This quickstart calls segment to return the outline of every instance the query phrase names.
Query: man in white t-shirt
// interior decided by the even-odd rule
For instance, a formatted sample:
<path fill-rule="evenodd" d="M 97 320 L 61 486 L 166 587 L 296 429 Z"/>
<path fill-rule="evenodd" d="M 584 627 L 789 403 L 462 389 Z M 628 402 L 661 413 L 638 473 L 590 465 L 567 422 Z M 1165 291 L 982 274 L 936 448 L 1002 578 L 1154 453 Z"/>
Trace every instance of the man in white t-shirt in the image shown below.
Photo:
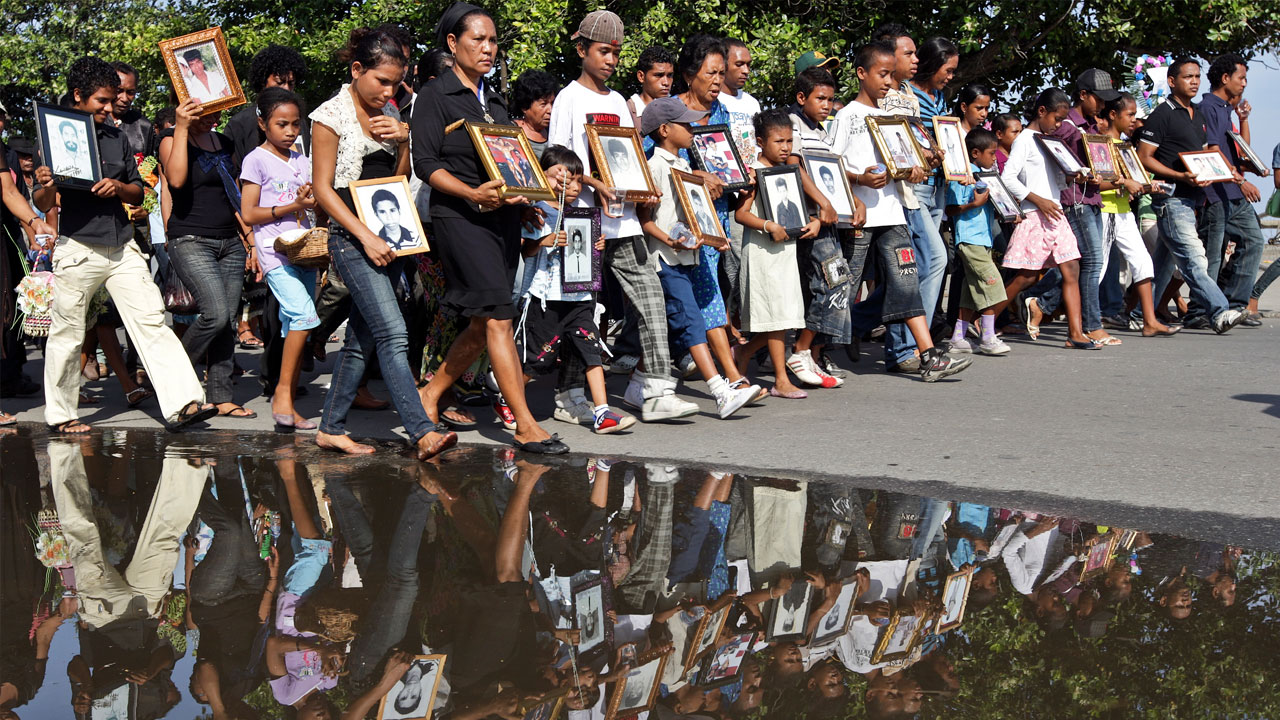
<path fill-rule="evenodd" d="M 627 103 L 632 115 L 635 126 L 639 127 L 639 119 L 646 105 L 657 98 L 669 96 L 674 79 L 675 57 L 665 48 L 653 45 L 642 52 L 637 62 L 636 77 L 641 87 L 640 92 L 633 94 Z"/>
<path fill-rule="evenodd" d="M 676 382 L 669 373 L 671 362 L 668 344 L 665 302 L 662 287 L 648 253 L 634 203 L 624 202 L 619 216 L 602 215 L 602 234 L 605 240 L 605 262 L 638 320 L 644 372 L 633 372 L 623 401 L 640 411 L 641 419 L 646 422 L 686 417 L 698 412 L 698 406 L 678 399 L 674 394 Z M 588 168 L 592 162 L 585 125 L 592 124 L 634 127 L 633 117 L 623 96 L 605 85 L 617 67 L 624 30 L 621 18 L 608 10 L 589 12 L 572 36 L 582 63 L 582 74 L 556 95 L 548 132 L 548 143 L 570 148 Z M 604 200 L 611 199 L 610 190 L 599 178 L 583 175 L 584 189 L 576 202 L 577 206 L 604 205 Z"/>
<path fill-rule="evenodd" d="M 750 166 L 754 161 L 758 150 L 754 135 L 753 119 L 762 109 L 759 101 L 744 89 L 745 85 L 751 74 L 752 55 L 750 49 L 740 40 L 729 38 L 724 40 L 727 50 L 726 71 L 719 100 L 729 114 L 732 134 L 744 164 Z"/>

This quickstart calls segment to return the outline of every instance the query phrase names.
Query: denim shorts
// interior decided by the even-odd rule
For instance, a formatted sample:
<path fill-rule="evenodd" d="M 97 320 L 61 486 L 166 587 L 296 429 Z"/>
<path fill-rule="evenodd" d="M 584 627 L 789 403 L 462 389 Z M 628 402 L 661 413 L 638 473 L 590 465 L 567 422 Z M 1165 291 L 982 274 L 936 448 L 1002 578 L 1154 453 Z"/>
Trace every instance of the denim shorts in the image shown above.
<path fill-rule="evenodd" d="M 850 270 L 843 247 L 834 230 L 825 227 L 818 236 L 812 239 L 797 241 L 796 252 L 802 285 L 802 294 L 805 305 L 805 329 L 825 336 L 827 341 L 836 344 L 848 344 L 851 340 L 850 302 L 854 283 L 850 281 Z"/>
<path fill-rule="evenodd" d="M 290 264 L 285 264 L 268 272 L 265 277 L 267 284 L 279 304 L 279 318 L 281 325 L 281 337 L 286 337 L 290 331 L 305 331 L 318 327 L 319 323 L 314 301 L 316 278 L 316 270 L 299 268 Z"/>
<path fill-rule="evenodd" d="M 887 323 L 924 315 L 917 262 L 906 225 L 896 225 L 865 229 L 865 233 L 871 236 L 871 250 L 880 266 L 885 293 L 881 319 Z"/>
<path fill-rule="evenodd" d="M 694 272 L 696 266 L 690 265 L 669 266 L 665 261 L 659 260 L 660 265 L 658 275 L 663 289 L 668 326 L 668 339 L 678 348 L 686 351 L 691 347 L 706 343 L 706 325 L 694 292 Z"/>

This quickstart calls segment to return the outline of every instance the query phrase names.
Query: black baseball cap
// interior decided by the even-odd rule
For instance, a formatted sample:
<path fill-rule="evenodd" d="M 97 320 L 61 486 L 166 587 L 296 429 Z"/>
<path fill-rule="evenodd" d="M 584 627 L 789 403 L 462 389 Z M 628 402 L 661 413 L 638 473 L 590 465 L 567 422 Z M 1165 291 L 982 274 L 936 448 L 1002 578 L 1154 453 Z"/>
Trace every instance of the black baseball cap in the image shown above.
<path fill-rule="evenodd" d="M 1121 93 L 1115 89 L 1110 75 L 1101 69 L 1091 68 L 1081 73 L 1076 80 L 1077 88 L 1089 92 L 1105 102 L 1110 102 L 1120 97 Z"/>

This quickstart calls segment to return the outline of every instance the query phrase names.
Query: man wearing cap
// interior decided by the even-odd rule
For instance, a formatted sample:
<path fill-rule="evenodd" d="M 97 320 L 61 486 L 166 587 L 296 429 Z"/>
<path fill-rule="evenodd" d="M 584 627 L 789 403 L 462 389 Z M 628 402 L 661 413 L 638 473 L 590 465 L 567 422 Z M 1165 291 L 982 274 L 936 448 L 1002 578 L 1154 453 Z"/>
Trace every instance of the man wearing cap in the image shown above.
<path fill-rule="evenodd" d="M 675 397 L 676 381 L 671 377 L 665 301 L 661 283 L 650 261 L 634 203 L 624 202 L 618 215 L 602 214 L 602 235 L 606 242 L 605 261 L 638 322 L 644 369 L 633 373 L 623 400 L 629 405 L 640 409 L 640 418 L 646 422 L 684 417 L 698 412 L 698 406 Z M 582 64 L 582 73 L 559 93 L 554 101 L 547 142 L 572 149 L 586 168 L 592 163 L 585 125 L 592 124 L 634 127 L 634 120 L 623 96 L 606 85 L 616 68 L 624 32 L 622 20 L 609 10 L 598 10 L 587 14 L 572 37 Z M 582 182 L 586 186 L 576 202 L 578 206 L 604 205 L 613 192 L 598 179 L 585 174 Z"/>
<path fill-rule="evenodd" d="M 1248 143 L 1250 106 L 1243 96 L 1247 81 L 1247 64 L 1243 57 L 1234 53 L 1227 53 L 1216 59 L 1209 68 L 1210 91 L 1201 96 L 1200 110 L 1205 120 L 1208 148 L 1219 150 L 1238 174 L 1237 182 L 1214 183 L 1205 190 L 1207 203 L 1200 213 L 1200 231 L 1206 247 L 1209 277 L 1216 280 L 1233 309 L 1245 308 L 1249 301 L 1265 245 L 1253 203 L 1261 199 L 1260 190 L 1243 178 L 1245 163 L 1236 144 L 1227 133 L 1233 130 L 1232 113 L 1239 117 L 1239 133 Z M 1235 241 L 1235 250 L 1229 263 L 1222 264 L 1227 239 Z M 1261 319 L 1246 316 L 1240 324 L 1255 327 L 1261 325 Z"/>
<path fill-rule="evenodd" d="M 1083 185 L 1070 184 L 1061 192 L 1060 201 L 1069 224 L 1076 238 L 1081 256 L 1079 282 L 1083 331 L 1098 344 L 1117 345 L 1122 341 L 1109 335 L 1102 325 L 1099 291 L 1103 261 L 1103 244 L 1100 191 L 1097 183 L 1090 182 Z M 1070 148 L 1078 162 L 1087 167 L 1087 153 L 1083 141 L 1083 134 L 1098 134 L 1096 119 L 1105 104 L 1119 97 L 1120 93 L 1114 89 L 1111 77 L 1103 70 L 1091 68 L 1081 73 L 1076 80 L 1077 92 L 1074 103 L 1067 116 L 1053 136 L 1061 139 Z M 1054 312 L 1061 301 L 1061 273 L 1055 268 L 1047 272 L 1044 278 L 1025 295 L 1035 298 L 1040 311 L 1047 315 Z"/>

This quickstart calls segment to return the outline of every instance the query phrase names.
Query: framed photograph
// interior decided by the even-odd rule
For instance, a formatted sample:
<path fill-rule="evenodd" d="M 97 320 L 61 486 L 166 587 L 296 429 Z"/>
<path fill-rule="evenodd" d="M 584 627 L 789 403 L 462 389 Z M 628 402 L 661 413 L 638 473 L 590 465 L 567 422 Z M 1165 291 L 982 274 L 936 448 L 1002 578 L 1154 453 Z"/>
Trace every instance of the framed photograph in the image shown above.
<path fill-rule="evenodd" d="M 1113 144 L 1110 137 L 1104 135 L 1084 134 L 1083 139 L 1086 152 L 1086 158 L 1093 176 L 1098 179 L 1108 181 L 1118 180 L 1120 176 L 1120 169 L 1112 149 Z"/>
<path fill-rule="evenodd" d="M 837 228 L 852 228 L 855 202 L 842 157 L 831 153 L 805 150 L 802 155 L 805 168 L 820 192 L 832 205 L 838 217 Z"/>
<path fill-rule="evenodd" d="M 908 656 L 920 638 L 922 628 L 926 625 L 928 617 L 902 614 L 895 611 L 879 639 L 871 659 L 873 664 L 898 660 Z"/>
<path fill-rule="evenodd" d="M 221 28 L 217 27 L 162 41 L 158 45 L 176 95 L 180 104 L 192 98 L 200 104 L 199 113 L 203 115 L 246 104 L 246 98 L 232 62 Z"/>
<path fill-rule="evenodd" d="M 1272 173 L 1268 163 L 1252 149 L 1239 133 L 1233 130 L 1228 130 L 1228 136 L 1236 145 L 1238 157 L 1242 160 L 1247 170 L 1261 176 L 1270 176 Z"/>
<path fill-rule="evenodd" d="M 440 655 L 417 655 L 407 671 L 381 701 L 377 716 L 379 720 L 430 720 L 446 656 Z"/>
<path fill-rule="evenodd" d="M 848 633 L 853 617 L 852 611 L 856 597 L 857 583 L 851 582 L 843 585 L 835 604 L 819 621 L 811 641 L 813 646 L 823 646 Z"/>
<path fill-rule="evenodd" d="M 502 197 L 524 196 L 532 200 L 555 200 L 554 195 L 531 145 L 521 129 L 513 126 L 466 122 L 466 127 L 483 165 L 491 180 L 501 180 L 504 184 L 501 190 Z"/>
<path fill-rule="evenodd" d="M 1003 182 L 1000 173 L 993 171 L 975 173 L 975 181 L 986 183 L 988 192 L 988 202 L 992 204 L 999 218 L 1006 223 L 1025 217 L 1016 198 Z"/>
<path fill-rule="evenodd" d="M 690 158 L 694 168 L 715 174 L 725 184 L 726 190 L 735 191 L 750 187 L 751 183 L 748 173 L 727 125 L 719 124 L 707 126 L 698 126 L 690 128 L 693 134 L 693 144 Z"/>
<path fill-rule="evenodd" d="M 1040 146 L 1043 152 L 1050 156 L 1062 171 L 1066 174 L 1071 175 L 1087 169 L 1076 158 L 1074 154 L 1064 141 L 1058 138 L 1040 133 L 1036 133 L 1034 139 Z"/>
<path fill-rule="evenodd" d="M 934 141 L 927 128 L 923 123 L 923 119 L 917 116 L 900 115 L 892 117 L 903 119 L 911 129 L 913 137 L 922 150 L 932 152 L 937 150 Z"/>
<path fill-rule="evenodd" d="M 660 683 L 665 666 L 670 656 L 670 651 L 642 656 L 638 660 L 639 664 L 613 684 L 607 707 L 606 720 L 634 715 L 652 709 L 658 696 Z"/>
<path fill-rule="evenodd" d="M 1141 162 L 1136 149 L 1133 145 L 1127 142 L 1113 144 L 1112 148 L 1117 160 L 1117 166 L 1123 173 L 1125 177 L 1138 182 L 1145 186 L 1151 186 L 1152 179 Z"/>
<path fill-rule="evenodd" d="M 727 619 L 735 598 L 734 594 L 725 594 L 707 608 L 706 612 L 693 630 L 688 636 L 688 645 L 685 657 L 684 668 L 686 672 L 697 664 L 703 656 L 714 648 Z"/>
<path fill-rule="evenodd" d="M 865 118 L 874 143 L 891 177 L 895 179 L 904 179 L 914 167 L 927 168 L 919 143 L 915 140 L 911 124 L 903 118 L 896 116 L 871 116 Z"/>
<path fill-rule="evenodd" d="M 586 124 L 588 144 L 600 179 L 606 186 L 623 190 L 623 200 L 632 202 L 643 201 L 658 194 L 649 171 L 638 133 L 634 128 L 608 125 Z"/>
<path fill-rule="evenodd" d="M 1127 551 L 1132 550 L 1135 543 L 1139 535 L 1139 531 L 1133 530 L 1123 530 L 1117 529 L 1116 532 L 1120 533 L 1118 543 L 1118 547 Z"/>
<path fill-rule="evenodd" d="M 1220 151 L 1207 149 L 1198 151 L 1178 153 L 1188 170 L 1194 173 L 1199 181 L 1213 183 L 1234 181 L 1233 168 Z"/>
<path fill-rule="evenodd" d="M 948 116 L 933 116 L 934 129 L 936 134 L 937 144 L 944 152 L 942 168 L 947 180 L 973 180 L 969 157 L 961 130 L 959 118 Z"/>
<path fill-rule="evenodd" d="M 354 181 L 349 184 L 358 216 L 362 223 L 388 243 L 398 256 L 425 252 L 429 249 L 427 239 L 409 191 L 408 181 L 404 175 L 391 177 Z"/>
<path fill-rule="evenodd" d="M 578 653 L 581 658 L 596 657 L 609 651 L 613 643 L 613 627 L 608 614 L 612 606 L 612 586 L 608 575 L 603 573 L 575 586 L 572 590 L 575 626 L 579 630 Z"/>
<path fill-rule="evenodd" d="M 602 290 L 602 252 L 596 248 L 601 235 L 601 209 L 597 207 L 586 208 L 566 207 L 562 214 L 562 228 L 566 234 L 566 244 L 561 251 L 562 292 L 593 292 Z"/>
<path fill-rule="evenodd" d="M 85 190 L 89 190 L 102 179 L 102 170 L 92 114 L 71 109 L 59 107 L 37 101 L 33 103 L 33 114 L 36 119 L 39 146 L 44 165 L 50 167 L 56 186 Z"/>
<path fill-rule="evenodd" d="M 1089 548 L 1079 575 L 1079 582 L 1084 583 L 1107 572 L 1113 562 L 1116 547 L 1120 537 L 1115 532 L 1109 532 Z"/>
<path fill-rule="evenodd" d="M 676 191 L 676 198 L 680 208 L 680 214 L 692 232 L 701 238 L 727 241 L 723 227 L 720 223 L 710 196 L 702 178 L 673 168 L 672 172 L 672 184 Z"/>
<path fill-rule="evenodd" d="M 562 720 L 565 716 L 567 701 L 566 694 L 562 689 L 531 700 L 522 702 L 519 709 L 522 714 L 522 720 Z"/>
<path fill-rule="evenodd" d="M 971 567 L 963 571 L 955 573 L 947 577 L 942 592 L 943 609 L 937 621 L 935 633 L 940 634 L 947 632 L 959 626 L 962 622 L 975 568 Z"/>
<path fill-rule="evenodd" d="M 806 582 L 794 582 L 785 595 L 771 602 L 766 622 L 766 640 L 775 643 L 793 640 L 803 641 L 806 634 L 806 627 L 812 594 L 812 587 Z"/>
<path fill-rule="evenodd" d="M 751 654 L 751 650 L 757 637 L 757 632 L 734 635 L 715 648 L 714 652 L 706 656 L 700 669 L 696 684 L 702 687 L 712 688 L 732 683 L 739 679 L 745 659 Z"/>
<path fill-rule="evenodd" d="M 776 167 L 757 169 L 756 174 L 756 184 L 761 197 L 765 213 L 765 219 L 778 224 L 785 228 L 789 236 L 794 238 L 802 234 L 810 219 L 805 210 L 805 198 L 798 167 L 791 165 L 781 165 Z"/>

